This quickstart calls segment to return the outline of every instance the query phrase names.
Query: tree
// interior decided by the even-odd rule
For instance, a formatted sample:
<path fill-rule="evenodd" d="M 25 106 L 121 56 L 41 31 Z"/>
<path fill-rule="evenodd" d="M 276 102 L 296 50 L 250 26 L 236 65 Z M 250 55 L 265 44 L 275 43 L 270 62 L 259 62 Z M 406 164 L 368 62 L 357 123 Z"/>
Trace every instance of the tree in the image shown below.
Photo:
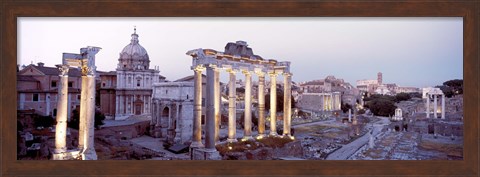
<path fill-rule="evenodd" d="M 277 91 L 276 102 L 276 111 L 279 112 L 283 112 L 284 100 L 283 91 Z M 270 94 L 266 94 L 265 97 L 265 108 L 266 110 L 270 110 Z M 291 108 L 295 108 L 295 101 L 293 96 L 291 96 Z"/>
<path fill-rule="evenodd" d="M 450 97 L 457 94 L 463 94 L 463 79 L 452 79 L 454 80 L 449 80 L 444 82 L 443 85 L 445 87 L 441 87 L 437 86 L 439 88 L 444 92 L 446 97 Z M 444 90 L 448 91 L 446 92 L 452 92 L 447 94 Z"/>
<path fill-rule="evenodd" d="M 443 85 L 441 86 L 436 86 L 436 88 L 438 88 L 444 93 L 446 97 L 450 98 L 451 97 L 454 95 L 454 90 L 453 88 L 448 86 Z"/>
<path fill-rule="evenodd" d="M 396 102 L 405 101 L 411 99 L 411 98 L 410 94 L 406 93 L 399 93 L 395 95 L 395 100 Z"/>
<path fill-rule="evenodd" d="M 368 102 L 367 101 L 366 107 L 368 107 L 373 114 L 377 116 L 389 116 L 394 114 L 396 107 L 394 104 L 394 97 L 388 96 L 376 96 Z"/>
<path fill-rule="evenodd" d="M 38 117 L 34 118 L 34 126 L 37 127 L 49 127 L 53 126 L 56 122 L 54 118 L 50 116 L 36 116 Z"/>
<path fill-rule="evenodd" d="M 342 103 L 341 108 L 342 112 L 345 113 L 350 109 L 352 109 L 352 105 L 351 105 L 347 103 L 343 104 Z"/>
<path fill-rule="evenodd" d="M 79 119 L 80 121 L 79 111 L 78 109 L 74 109 L 72 112 L 72 115 L 70 120 L 68 123 L 68 127 L 73 128 L 78 130 L 79 128 Z M 95 111 L 95 116 L 94 126 L 95 128 L 99 128 L 100 126 L 104 124 L 103 121 L 105 118 L 104 114 L 99 111 Z"/>
<path fill-rule="evenodd" d="M 413 92 L 408 94 L 411 96 L 409 97 L 414 98 L 422 98 L 422 94 L 417 92 Z"/>

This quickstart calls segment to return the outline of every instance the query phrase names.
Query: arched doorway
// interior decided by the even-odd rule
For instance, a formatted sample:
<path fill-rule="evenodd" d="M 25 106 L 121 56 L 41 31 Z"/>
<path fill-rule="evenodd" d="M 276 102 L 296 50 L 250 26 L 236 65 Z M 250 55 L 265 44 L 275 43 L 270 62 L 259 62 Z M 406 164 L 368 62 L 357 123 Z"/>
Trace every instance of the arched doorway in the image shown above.
<path fill-rule="evenodd" d="M 169 115 L 169 108 L 167 107 L 165 107 L 162 112 L 161 116 L 163 117 L 167 117 L 168 119 Z"/>
<path fill-rule="evenodd" d="M 144 103 L 143 100 L 140 99 L 140 96 L 137 96 L 137 98 L 134 102 L 134 111 L 135 115 L 139 115 L 143 113 L 143 107 Z"/>

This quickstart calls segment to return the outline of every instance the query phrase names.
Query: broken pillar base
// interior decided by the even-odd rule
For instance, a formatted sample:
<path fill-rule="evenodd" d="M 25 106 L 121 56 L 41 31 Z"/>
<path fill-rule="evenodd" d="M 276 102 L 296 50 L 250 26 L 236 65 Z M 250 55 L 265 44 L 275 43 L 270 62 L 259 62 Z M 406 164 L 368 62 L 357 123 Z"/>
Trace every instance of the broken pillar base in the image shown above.
<path fill-rule="evenodd" d="M 215 149 L 197 148 L 193 148 L 192 160 L 221 160 L 221 157 L 219 153 L 216 149 Z"/>
<path fill-rule="evenodd" d="M 65 152 L 54 152 L 52 158 L 54 160 L 79 160 L 80 158 L 80 151 L 78 150 L 69 150 Z"/>
<path fill-rule="evenodd" d="M 97 160 L 97 155 L 95 151 L 93 150 L 87 150 L 83 152 L 82 155 L 82 160 Z"/>

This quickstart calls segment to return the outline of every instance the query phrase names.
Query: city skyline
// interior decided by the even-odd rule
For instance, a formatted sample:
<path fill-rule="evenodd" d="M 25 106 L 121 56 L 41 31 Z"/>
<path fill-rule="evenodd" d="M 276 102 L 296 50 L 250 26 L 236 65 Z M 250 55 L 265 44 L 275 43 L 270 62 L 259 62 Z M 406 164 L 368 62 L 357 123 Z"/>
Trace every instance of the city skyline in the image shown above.
<path fill-rule="evenodd" d="M 97 55 L 97 70 L 106 71 L 114 71 L 118 62 L 119 53 L 129 42 L 135 25 L 140 43 L 147 51 L 151 59 L 150 67 L 159 66 L 160 74 L 172 81 L 193 74 L 190 69 L 191 57 L 185 54 L 189 50 L 200 48 L 222 51 L 227 43 L 239 40 L 246 41 L 256 54 L 268 59 L 276 59 L 280 61 L 291 61 L 292 81 L 299 82 L 320 79 L 333 75 L 355 85 L 357 80 L 376 79 L 377 73 L 382 71 L 384 83 L 395 83 L 400 86 L 423 87 L 441 85 L 444 81 L 454 79 L 463 79 L 463 20 L 459 17 L 409 18 L 360 18 L 356 17 L 346 18 L 335 17 L 297 18 L 51 18 L 38 18 L 20 17 L 18 21 L 18 61 L 19 65 L 42 62 L 48 67 L 61 63 L 61 53 L 78 53 L 81 47 L 94 46 L 103 48 Z M 226 74 L 222 74 L 222 81 L 226 80 Z M 238 79 L 244 79 L 239 73 Z"/>

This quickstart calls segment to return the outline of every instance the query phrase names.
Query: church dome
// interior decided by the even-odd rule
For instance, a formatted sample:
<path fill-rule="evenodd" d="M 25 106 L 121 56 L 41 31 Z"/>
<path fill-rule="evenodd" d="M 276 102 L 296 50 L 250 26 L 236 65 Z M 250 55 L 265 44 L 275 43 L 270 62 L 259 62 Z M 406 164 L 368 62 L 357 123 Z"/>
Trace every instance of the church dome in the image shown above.
<path fill-rule="evenodd" d="M 136 28 L 135 27 L 134 32 L 131 36 L 131 43 L 124 47 L 120 54 L 118 69 L 123 69 L 144 70 L 149 69 L 149 64 L 150 62 L 148 54 L 145 48 L 143 47 L 139 44 L 138 35 L 136 32 Z"/>

